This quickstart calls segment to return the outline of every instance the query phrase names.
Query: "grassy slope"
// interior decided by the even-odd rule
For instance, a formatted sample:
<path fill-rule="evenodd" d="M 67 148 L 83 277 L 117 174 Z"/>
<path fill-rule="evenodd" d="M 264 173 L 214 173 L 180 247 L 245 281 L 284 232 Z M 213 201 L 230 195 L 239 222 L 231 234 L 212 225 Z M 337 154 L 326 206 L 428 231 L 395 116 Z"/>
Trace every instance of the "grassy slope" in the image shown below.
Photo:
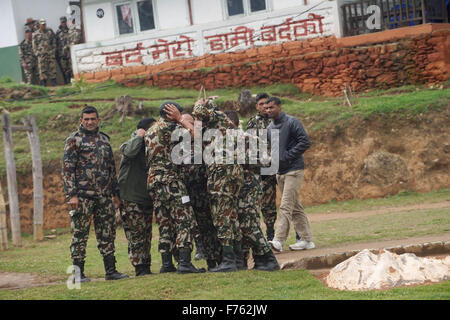
<path fill-rule="evenodd" d="M 175 100 L 187 107 L 192 106 L 198 96 L 198 92 L 194 90 L 180 89 L 163 89 L 147 87 L 126 88 L 110 83 L 97 86 L 76 84 L 72 87 L 63 87 L 54 92 L 50 92 L 50 96 L 38 99 L 10 102 L 2 102 L 3 106 L 9 110 L 14 124 L 21 124 L 20 118 L 32 114 L 37 116 L 43 161 L 60 160 L 64 139 L 77 128 L 80 108 L 70 108 L 71 105 L 88 103 L 98 108 L 102 116 L 114 105 L 114 101 L 103 101 L 89 102 L 76 100 L 91 99 L 113 99 L 121 95 L 128 94 L 136 100 L 145 99 L 143 106 L 156 118 L 158 114 L 158 106 L 165 100 Z M 449 105 L 450 97 L 450 89 L 436 89 L 408 87 L 403 87 L 401 93 L 392 90 L 361 94 L 353 99 L 353 108 L 344 106 L 342 98 L 333 98 L 315 97 L 302 93 L 295 86 L 288 84 L 281 84 L 264 87 L 251 88 L 252 93 L 265 92 L 282 98 L 283 108 L 287 113 L 315 119 L 314 129 L 318 129 L 339 121 L 344 121 L 354 116 L 369 117 L 373 114 L 391 112 L 400 112 L 405 115 L 425 112 L 431 108 L 436 109 Z M 134 129 L 139 117 L 127 118 L 119 125 L 117 116 L 102 123 L 100 129 L 110 136 L 113 148 L 117 150 L 121 144 L 128 139 L 130 134 Z M 21 171 L 29 170 L 31 159 L 28 139 L 25 133 L 14 133 L 15 156 L 17 169 Z M 211 90 L 208 95 L 219 95 L 219 103 L 237 99 L 241 89 L 237 88 Z M 0 175 L 5 174 L 3 147 L 0 151 Z"/>

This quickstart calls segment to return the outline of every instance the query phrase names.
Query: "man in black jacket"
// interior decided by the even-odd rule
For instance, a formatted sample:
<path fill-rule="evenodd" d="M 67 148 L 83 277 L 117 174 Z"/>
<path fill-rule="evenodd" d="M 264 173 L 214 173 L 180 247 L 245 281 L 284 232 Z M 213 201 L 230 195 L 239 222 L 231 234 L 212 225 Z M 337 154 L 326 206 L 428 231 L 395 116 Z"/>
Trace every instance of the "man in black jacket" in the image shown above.
<path fill-rule="evenodd" d="M 303 154 L 310 146 L 310 142 L 308 136 L 301 123 L 297 118 L 288 115 L 281 111 L 281 100 L 275 97 L 271 97 L 266 102 L 266 112 L 272 120 L 268 128 L 269 136 L 273 130 L 278 130 L 279 134 L 279 165 L 278 172 L 276 176 L 281 196 L 280 211 L 274 239 L 269 242 L 275 251 L 280 252 L 289 234 L 290 220 L 292 220 L 295 230 L 301 236 L 301 240 L 289 246 L 290 250 L 298 250 L 311 249 L 315 247 L 312 238 L 309 222 L 305 213 L 298 194 L 304 174 L 304 165 Z"/>

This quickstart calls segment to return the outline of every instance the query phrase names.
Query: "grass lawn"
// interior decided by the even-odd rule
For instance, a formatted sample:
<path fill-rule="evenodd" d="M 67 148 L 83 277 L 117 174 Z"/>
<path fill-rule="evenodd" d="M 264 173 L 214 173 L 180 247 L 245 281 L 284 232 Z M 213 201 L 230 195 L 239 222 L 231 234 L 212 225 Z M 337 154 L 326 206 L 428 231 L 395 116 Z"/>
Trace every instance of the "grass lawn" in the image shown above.
<path fill-rule="evenodd" d="M 267 273 L 252 270 L 228 274 L 213 274 L 209 273 L 198 275 L 158 274 L 161 262 L 157 249 L 158 230 L 154 224 L 152 246 L 152 271 L 157 274 L 151 276 L 129 279 L 116 282 L 95 281 L 82 285 L 81 290 L 69 290 L 64 283 L 68 276 L 65 272 L 71 263 L 69 255 L 70 233 L 59 234 L 57 238 L 37 243 L 33 242 L 31 235 L 25 236 L 23 248 L 12 248 L 0 253 L 0 270 L 4 271 L 33 273 L 60 281 L 61 285 L 14 290 L 0 290 L 0 299 L 234 299 L 272 299 L 276 300 L 295 299 L 450 299 L 450 281 L 442 283 L 381 291 L 355 292 L 336 291 L 325 286 L 307 271 L 301 270 L 290 270 Z M 447 209 L 432 209 L 392 213 L 365 217 L 333 220 L 310 223 L 317 247 L 326 247 L 344 244 L 380 240 L 400 239 L 417 236 L 450 233 L 450 216 Z M 418 202 L 429 203 L 448 200 L 449 190 L 445 189 L 425 194 L 408 193 L 382 199 L 372 200 L 345 201 L 340 204 L 329 204 L 305 208 L 308 213 L 318 209 L 328 208 L 342 212 L 342 208 L 361 209 L 371 208 L 377 201 L 385 207 L 396 207 Z M 87 249 L 86 274 L 92 278 L 104 278 L 102 259 L 96 247 L 96 240 L 92 229 Z M 118 270 L 134 277 L 134 270 L 127 257 L 127 244 L 122 227 L 117 229 L 116 254 Z M 193 261 L 197 267 L 206 267 L 205 260 Z M 287 244 L 296 241 L 292 228 Z"/>

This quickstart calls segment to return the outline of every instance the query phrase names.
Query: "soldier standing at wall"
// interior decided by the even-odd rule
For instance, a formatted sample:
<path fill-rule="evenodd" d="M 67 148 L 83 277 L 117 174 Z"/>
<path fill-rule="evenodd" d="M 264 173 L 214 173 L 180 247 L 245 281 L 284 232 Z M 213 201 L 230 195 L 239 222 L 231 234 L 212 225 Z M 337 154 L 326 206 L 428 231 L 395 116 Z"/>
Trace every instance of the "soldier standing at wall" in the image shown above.
<path fill-rule="evenodd" d="M 73 75 L 72 70 L 70 51 L 70 47 L 71 43 L 70 38 L 69 29 L 67 26 L 67 18 L 64 16 L 60 18 L 60 25 L 56 33 L 56 38 L 57 46 L 56 55 L 64 80 L 64 84 L 68 84 Z"/>
<path fill-rule="evenodd" d="M 52 86 L 56 86 L 56 38 L 54 33 L 52 29 L 46 27 L 46 23 L 45 19 L 40 19 L 39 24 L 39 29 L 34 32 L 32 39 L 33 51 L 37 57 L 40 83 L 44 87 L 50 81 Z"/>
<path fill-rule="evenodd" d="M 239 226 L 236 197 L 243 183 L 242 166 L 233 164 L 223 164 L 213 161 L 207 164 L 207 185 L 213 222 L 217 232 L 217 236 L 222 246 L 222 255 L 220 264 L 215 268 L 210 269 L 211 272 L 233 272 L 238 270 L 236 261 L 242 258 L 242 249 L 241 245 L 242 235 L 240 231 Z M 228 117 L 216 107 L 212 99 L 200 100 L 196 102 L 193 111 L 193 115 L 195 119 L 202 122 L 205 129 L 214 129 L 219 130 L 223 137 L 223 142 L 222 146 L 218 145 L 219 149 L 217 155 L 227 157 L 226 148 L 226 129 L 234 129 L 234 125 Z M 214 146 L 218 142 L 212 141 L 210 146 Z"/>
<path fill-rule="evenodd" d="M 25 25 L 27 27 L 33 32 L 37 30 L 36 26 L 36 22 L 38 22 L 32 18 L 27 18 Z"/>
<path fill-rule="evenodd" d="M 167 105 L 173 105 L 182 111 L 182 107 L 178 103 L 172 102 L 164 102 L 160 107 L 160 118 L 147 132 L 145 136 L 146 157 L 148 166 L 147 189 L 154 202 L 156 219 L 159 226 L 159 243 L 158 248 L 162 258 L 162 265 L 160 273 L 170 272 L 187 273 L 194 273 L 205 272 L 204 269 L 197 270 L 191 263 L 191 257 L 193 238 L 192 231 L 197 225 L 186 187 L 183 181 L 180 167 L 172 161 L 172 149 L 178 143 L 171 141 L 172 132 L 183 127 L 174 122 L 166 119 L 167 115 L 164 109 Z M 178 270 L 173 266 L 172 255 L 174 251 L 178 251 Z"/>
<path fill-rule="evenodd" d="M 32 84 L 34 78 L 38 78 L 37 67 L 37 60 L 34 54 L 32 46 L 32 30 L 27 27 L 25 30 L 25 39 L 20 43 L 19 48 L 19 57 L 24 71 L 26 83 Z"/>
<path fill-rule="evenodd" d="M 75 19 L 73 17 L 71 26 L 69 28 L 69 33 L 70 45 L 74 45 L 82 43 L 82 35 L 81 28 L 75 23 Z"/>
<path fill-rule="evenodd" d="M 120 150 L 122 154 L 118 178 L 120 190 L 121 208 L 121 216 L 126 237 L 128 241 L 128 255 L 132 265 L 135 267 L 136 276 L 140 276 L 150 274 L 151 256 L 150 251 L 151 247 L 152 229 L 153 203 L 147 191 L 146 183 L 147 171 L 145 156 L 145 148 L 144 137 L 146 132 L 155 121 L 153 118 L 147 118 L 139 121 L 137 125 L 137 129 L 132 135 L 131 139 L 121 145 Z"/>
<path fill-rule="evenodd" d="M 65 141 L 64 152 L 62 163 L 62 175 L 65 195 L 73 209 L 71 213 L 71 224 L 74 231 L 70 248 L 73 265 L 79 267 L 82 283 L 90 280 L 84 276 L 84 266 L 87 244 L 91 221 L 93 216 L 98 248 L 103 258 L 106 275 L 105 280 L 116 280 L 129 277 L 116 271 L 115 248 L 114 243 L 116 234 L 115 225 L 115 210 L 120 206 L 119 193 L 119 188 L 116 178 L 116 173 L 114 159 L 109 137 L 105 134 L 99 131 L 99 121 L 98 112 L 94 107 L 86 106 L 81 113 L 79 129 L 71 134 Z"/>

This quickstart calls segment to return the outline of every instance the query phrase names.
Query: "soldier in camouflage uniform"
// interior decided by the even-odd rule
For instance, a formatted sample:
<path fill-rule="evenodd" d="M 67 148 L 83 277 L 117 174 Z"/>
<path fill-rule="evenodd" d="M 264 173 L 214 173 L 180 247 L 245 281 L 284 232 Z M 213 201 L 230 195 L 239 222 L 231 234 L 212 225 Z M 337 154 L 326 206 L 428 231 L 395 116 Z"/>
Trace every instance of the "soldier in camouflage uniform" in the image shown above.
<path fill-rule="evenodd" d="M 82 35 L 81 28 L 75 24 L 75 19 L 72 19 L 72 23 L 69 29 L 69 37 L 70 45 L 74 45 L 82 43 Z"/>
<path fill-rule="evenodd" d="M 200 100 L 196 102 L 193 110 L 193 115 L 195 119 L 202 122 L 205 129 L 217 129 L 223 136 L 223 144 L 217 147 L 218 156 L 224 156 L 223 164 L 212 162 L 207 165 L 207 189 L 210 200 L 210 205 L 213 222 L 217 232 L 217 236 L 222 246 L 222 256 L 221 261 L 217 268 L 211 266 L 210 271 L 215 272 L 230 272 L 238 270 L 238 264 L 242 259 L 242 250 L 241 245 L 242 235 L 240 231 L 237 210 L 237 202 L 236 197 L 243 183 L 242 166 L 233 164 L 225 164 L 227 157 L 226 150 L 226 129 L 234 129 L 234 125 L 228 117 L 216 107 L 212 99 L 205 100 Z M 213 146 L 218 143 L 214 139 L 209 146 Z"/>
<path fill-rule="evenodd" d="M 281 269 L 261 229 L 259 213 L 261 200 L 262 189 L 262 185 L 260 172 L 261 164 L 250 164 L 249 145 L 249 134 L 245 134 L 243 139 L 246 139 L 246 150 L 245 163 L 247 164 L 242 165 L 243 169 L 244 182 L 242 187 L 238 196 L 238 216 L 240 229 L 242 233 L 242 245 L 244 269 L 247 269 L 247 264 L 250 248 L 252 249 L 254 261 L 255 261 L 254 269 L 268 271 L 272 271 Z M 236 111 L 224 111 L 234 123 L 237 129 L 239 123 L 239 117 Z"/>
<path fill-rule="evenodd" d="M 39 74 L 40 84 L 44 87 L 50 81 L 51 85 L 56 87 L 56 38 L 54 33 L 52 29 L 46 27 L 46 22 L 44 19 L 40 19 L 39 24 L 39 29 L 33 33 L 32 42 L 33 50 L 37 58 Z"/>
<path fill-rule="evenodd" d="M 194 160 L 195 148 L 199 148 L 198 152 L 201 154 L 201 145 L 191 144 L 191 149 L 186 151 L 190 155 L 184 159 L 182 167 L 185 184 L 187 188 L 198 226 L 195 230 L 194 236 L 198 252 L 200 246 L 202 255 L 206 258 L 207 264 L 209 269 L 214 268 L 221 260 L 221 244 L 217 237 L 217 233 L 212 220 L 210 205 L 207 189 L 207 183 L 206 166 L 202 163 L 196 164 Z M 194 121 L 191 115 L 187 114 L 181 114 L 177 108 L 168 106 L 165 110 L 167 114 L 167 119 L 175 121 L 180 124 L 186 129 L 190 131 L 192 139 L 194 132 Z"/>
<path fill-rule="evenodd" d="M 182 110 L 179 104 L 170 101 L 163 103 L 160 107 L 160 118 L 147 132 L 145 136 L 146 156 L 148 169 L 147 188 L 154 203 L 156 219 L 159 226 L 159 249 L 162 259 L 161 273 L 177 271 L 173 265 L 172 254 L 176 249 L 178 253 L 178 273 L 193 273 L 204 272 L 204 269 L 198 270 L 191 264 L 191 256 L 193 239 L 192 230 L 197 227 L 193 211 L 185 184 L 184 184 L 180 166 L 174 163 L 171 156 L 173 147 L 178 143 L 170 141 L 173 131 L 183 128 L 175 122 L 167 120 L 164 109 L 166 105 L 173 105 Z"/>
<path fill-rule="evenodd" d="M 120 189 L 121 209 L 121 216 L 126 237 L 128 241 L 128 255 L 132 265 L 135 267 L 136 276 L 140 276 L 150 274 L 151 256 L 150 251 L 151 247 L 152 229 L 153 203 L 147 191 L 146 182 L 146 178 L 148 169 L 146 165 L 144 136 L 149 127 L 156 121 L 152 118 L 147 118 L 139 121 L 137 126 L 137 130 L 133 133 L 131 139 L 121 145 L 120 149 L 122 156 L 119 172 L 118 181 Z"/>
<path fill-rule="evenodd" d="M 71 62 L 70 49 L 70 44 L 71 46 L 70 40 L 69 29 L 67 26 L 67 18 L 63 16 L 60 19 L 60 25 L 56 33 L 56 41 L 57 45 L 56 56 L 59 63 L 64 80 L 64 84 L 68 84 L 73 75 Z"/>
<path fill-rule="evenodd" d="M 33 78 L 38 78 L 37 69 L 37 60 L 34 54 L 32 46 L 32 30 L 26 27 L 25 34 L 25 39 L 20 43 L 19 48 L 19 57 L 24 71 L 26 83 L 32 84 Z"/>
<path fill-rule="evenodd" d="M 115 248 L 114 244 L 115 238 L 115 210 L 120 206 L 119 189 L 116 178 L 116 173 L 113 155 L 108 136 L 99 131 L 98 125 L 100 120 L 97 111 L 94 107 L 88 106 L 82 110 L 79 129 L 71 134 L 65 141 L 64 152 L 62 163 L 62 175 L 65 195 L 73 209 L 71 213 L 71 224 L 74 231 L 70 248 L 73 264 L 79 268 L 82 281 L 90 281 L 84 275 L 84 263 L 91 220 L 93 216 L 98 248 L 103 258 L 106 274 L 106 280 L 114 280 L 126 278 L 126 275 L 118 273 L 115 266 Z"/>
<path fill-rule="evenodd" d="M 25 25 L 25 27 L 27 27 L 33 32 L 37 30 L 36 26 L 36 22 L 38 22 L 32 18 L 27 18 Z"/>
<path fill-rule="evenodd" d="M 261 177 L 262 185 L 261 210 L 266 228 L 267 240 L 272 240 L 274 236 L 274 227 L 277 215 L 276 206 L 276 179 L 275 175 L 265 175 Z M 272 120 L 265 113 L 264 109 L 265 103 L 269 96 L 265 93 L 259 93 L 256 98 L 256 107 L 258 111 L 258 114 L 250 118 L 247 123 L 246 130 L 251 129 L 266 129 Z"/>

